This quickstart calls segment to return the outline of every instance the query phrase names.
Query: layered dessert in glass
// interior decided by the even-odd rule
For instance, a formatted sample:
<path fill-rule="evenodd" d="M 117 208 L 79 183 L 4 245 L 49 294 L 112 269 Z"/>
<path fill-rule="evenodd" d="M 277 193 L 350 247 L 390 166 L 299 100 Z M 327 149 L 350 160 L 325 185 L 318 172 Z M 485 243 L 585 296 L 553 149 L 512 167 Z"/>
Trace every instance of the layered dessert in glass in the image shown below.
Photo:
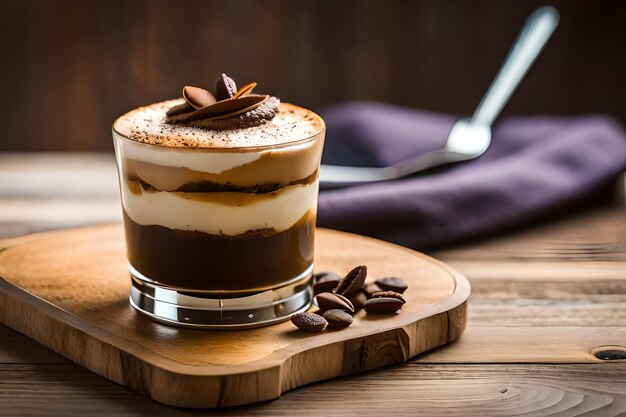
<path fill-rule="evenodd" d="M 243 328 L 263 325 L 286 319 L 293 313 L 305 310 L 310 306 L 314 235 L 318 188 L 318 176 L 324 136 L 324 122 L 315 113 L 294 105 L 280 102 L 276 97 L 253 93 L 254 82 L 238 89 L 232 79 L 224 75 L 218 80 L 215 94 L 201 88 L 184 87 L 183 98 L 153 104 L 130 111 L 115 121 L 113 131 L 119 174 L 129 264 L 132 280 L 130 299 L 133 306 L 154 319 L 170 324 L 214 328 Z"/>

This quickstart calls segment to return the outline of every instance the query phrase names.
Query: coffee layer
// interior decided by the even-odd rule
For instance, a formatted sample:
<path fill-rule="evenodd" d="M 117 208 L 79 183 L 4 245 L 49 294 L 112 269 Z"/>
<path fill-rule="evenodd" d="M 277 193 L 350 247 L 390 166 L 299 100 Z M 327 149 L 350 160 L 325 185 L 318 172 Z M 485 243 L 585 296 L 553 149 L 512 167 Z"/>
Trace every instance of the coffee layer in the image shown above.
<path fill-rule="evenodd" d="M 142 226 L 136 222 L 124 211 L 128 258 L 132 266 L 149 279 L 165 285 L 207 291 L 251 291 L 279 285 L 300 275 L 313 263 L 313 237 L 315 225 L 315 214 L 308 212 L 291 227 L 281 233 L 266 229 L 250 230 L 236 236 L 226 236 L 195 232 L 176 230 L 156 225 Z"/>

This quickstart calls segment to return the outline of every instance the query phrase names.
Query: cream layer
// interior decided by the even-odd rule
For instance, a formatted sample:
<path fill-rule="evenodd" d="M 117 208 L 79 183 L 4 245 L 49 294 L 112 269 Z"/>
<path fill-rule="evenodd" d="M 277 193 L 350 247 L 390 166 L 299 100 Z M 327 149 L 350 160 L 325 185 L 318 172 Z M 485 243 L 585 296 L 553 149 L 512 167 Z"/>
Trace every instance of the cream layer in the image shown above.
<path fill-rule="evenodd" d="M 307 185 L 293 185 L 270 194 L 250 195 L 246 197 L 246 204 L 237 205 L 220 203 L 219 194 L 231 194 L 229 193 L 207 193 L 214 195 L 215 199 L 204 199 L 197 193 L 188 193 L 153 191 L 146 191 L 139 188 L 131 191 L 126 180 L 121 182 L 123 207 L 130 218 L 140 225 L 158 225 L 177 230 L 196 231 L 217 235 L 235 236 L 253 230 L 273 228 L 277 233 L 291 227 L 308 211 L 316 212 L 318 188 L 318 181 Z"/>

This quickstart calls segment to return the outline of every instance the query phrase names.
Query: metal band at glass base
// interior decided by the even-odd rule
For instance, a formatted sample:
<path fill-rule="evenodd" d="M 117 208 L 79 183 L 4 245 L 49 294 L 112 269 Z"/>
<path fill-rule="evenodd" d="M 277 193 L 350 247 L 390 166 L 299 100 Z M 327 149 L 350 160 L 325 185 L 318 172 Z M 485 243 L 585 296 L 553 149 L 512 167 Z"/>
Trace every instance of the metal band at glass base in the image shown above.
<path fill-rule="evenodd" d="M 293 314 L 307 310 L 312 302 L 312 267 L 305 272 L 303 277 L 286 285 L 252 295 L 234 298 L 230 297 L 221 299 L 199 293 L 192 293 L 170 287 L 164 287 L 145 281 L 131 273 L 132 283 L 130 294 L 130 303 L 134 308 L 154 320 L 165 324 L 184 327 L 225 330 L 230 329 L 241 329 L 259 327 L 287 320 Z"/>

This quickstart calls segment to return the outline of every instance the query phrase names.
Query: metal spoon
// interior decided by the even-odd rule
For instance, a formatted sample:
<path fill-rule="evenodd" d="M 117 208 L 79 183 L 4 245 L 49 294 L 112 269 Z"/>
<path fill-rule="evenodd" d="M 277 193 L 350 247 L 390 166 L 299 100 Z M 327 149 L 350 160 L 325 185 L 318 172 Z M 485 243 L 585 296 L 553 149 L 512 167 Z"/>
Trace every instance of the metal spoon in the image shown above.
<path fill-rule="evenodd" d="M 387 167 L 358 167 L 322 165 L 320 173 L 320 187 L 325 188 L 335 188 L 364 183 L 395 179 L 414 174 L 427 169 L 446 164 L 474 159 L 483 154 L 491 143 L 491 126 L 519 84 L 533 64 L 543 48 L 558 25 L 559 15 L 555 8 L 546 5 L 536 10 L 529 16 L 506 58 L 504 63 L 471 118 L 461 119 L 454 124 L 443 149 L 416 156 Z"/>

